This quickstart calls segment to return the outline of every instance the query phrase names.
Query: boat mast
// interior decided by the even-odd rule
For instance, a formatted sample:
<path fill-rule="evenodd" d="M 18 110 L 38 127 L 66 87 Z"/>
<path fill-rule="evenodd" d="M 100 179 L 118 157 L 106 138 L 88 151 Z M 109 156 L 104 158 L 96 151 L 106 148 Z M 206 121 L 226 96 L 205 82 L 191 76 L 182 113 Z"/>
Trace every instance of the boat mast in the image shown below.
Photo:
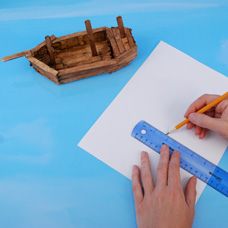
<path fill-rule="evenodd" d="M 126 37 L 125 30 L 122 18 L 123 17 L 119 16 L 117 18 L 118 27 L 120 31 L 121 38 L 122 38 Z"/>
<path fill-rule="evenodd" d="M 92 52 L 92 56 L 96 56 L 98 55 L 95 43 L 95 41 L 92 28 L 90 20 L 86 20 L 85 23 L 86 28 L 88 35 L 90 47 Z"/>
<path fill-rule="evenodd" d="M 52 46 L 52 42 L 50 36 L 46 36 L 45 38 L 46 44 L 50 58 L 50 63 L 53 67 L 54 66 L 56 65 L 54 53 L 54 50 Z"/>

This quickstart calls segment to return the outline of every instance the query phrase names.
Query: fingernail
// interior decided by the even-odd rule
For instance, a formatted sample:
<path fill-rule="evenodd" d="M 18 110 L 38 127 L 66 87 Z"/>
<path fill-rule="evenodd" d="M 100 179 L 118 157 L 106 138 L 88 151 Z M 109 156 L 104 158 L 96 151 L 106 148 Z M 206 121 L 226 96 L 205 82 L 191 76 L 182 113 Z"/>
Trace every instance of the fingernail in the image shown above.
<path fill-rule="evenodd" d="M 166 144 L 163 144 L 162 146 L 162 150 L 163 148 L 164 150 L 169 148 L 168 147 Z"/>
<path fill-rule="evenodd" d="M 194 178 L 194 184 L 197 184 L 197 179 L 194 175 L 193 180 Z"/>
<path fill-rule="evenodd" d="M 147 152 L 143 151 L 141 153 L 141 157 L 145 157 L 147 154 Z"/>
<path fill-rule="evenodd" d="M 137 171 L 137 167 L 138 166 L 134 165 L 132 167 L 132 173 L 135 173 Z"/>
<path fill-rule="evenodd" d="M 172 156 L 176 156 L 178 159 L 180 157 L 180 153 L 178 151 L 174 151 Z"/>
<path fill-rule="evenodd" d="M 161 154 L 166 153 L 164 154 L 169 153 L 169 147 L 165 144 L 163 144 L 160 151 Z"/>

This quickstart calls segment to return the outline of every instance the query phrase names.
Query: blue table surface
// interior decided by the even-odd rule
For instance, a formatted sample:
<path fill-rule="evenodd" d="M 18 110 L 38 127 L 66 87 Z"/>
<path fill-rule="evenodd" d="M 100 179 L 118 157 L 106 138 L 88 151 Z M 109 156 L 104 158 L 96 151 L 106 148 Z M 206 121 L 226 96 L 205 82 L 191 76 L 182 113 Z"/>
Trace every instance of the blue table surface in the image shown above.
<path fill-rule="evenodd" d="M 0 167 L 0 227 L 9 228 L 29 228 L 52 227 L 56 228 L 85 227 L 136 227 L 133 197 L 129 180 L 89 154 L 77 147 L 78 142 L 142 64 L 161 39 L 183 51 L 205 64 L 228 76 L 228 1 L 179 1 L 145 1 L 130 0 L 106 1 L 102 0 L 86 1 L 41 0 L 37 1 L 20 0 L 16 1 L 9 1 L 1 0 L 0 5 L 0 57 L 32 48 L 42 41 L 47 34 L 54 34 L 58 36 L 84 30 L 84 20 L 90 18 L 94 27 L 107 26 L 116 26 L 115 16 L 122 15 L 126 26 L 131 27 L 139 48 L 137 59 L 128 66 L 115 73 L 98 76 L 64 85 L 58 86 L 41 76 L 32 69 L 25 58 L 19 59 L 5 63 L 0 63 Z M 227 227 L 228 221 L 228 199 L 208 186 L 197 203 L 194 227 Z M 226 151 L 219 165 L 227 170 L 228 166 L 228 151 Z"/>

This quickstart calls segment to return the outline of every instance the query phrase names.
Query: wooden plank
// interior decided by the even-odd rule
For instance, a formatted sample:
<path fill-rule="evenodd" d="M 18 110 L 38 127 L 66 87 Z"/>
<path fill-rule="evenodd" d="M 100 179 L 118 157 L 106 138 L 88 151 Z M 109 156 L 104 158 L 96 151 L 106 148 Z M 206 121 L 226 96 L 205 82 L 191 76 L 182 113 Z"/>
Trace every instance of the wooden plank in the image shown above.
<path fill-rule="evenodd" d="M 89 20 L 87 20 L 85 21 L 86 29 L 88 34 L 89 42 L 91 49 L 92 52 L 92 56 L 96 56 L 98 55 L 95 43 L 95 38 L 94 40 L 93 32 L 91 24 Z"/>
<path fill-rule="evenodd" d="M 4 62 L 12 60 L 18 58 L 22 57 L 27 55 L 30 50 L 29 50 L 28 50 L 21 52 L 11 55 L 1 58 L 0 61 Z M 45 45 L 46 45 L 46 42 L 45 41 L 41 43 L 35 47 L 36 48 L 31 49 L 32 52 L 33 50 L 33 52 L 38 50 Z M 56 37 L 53 35 L 49 38 L 53 41 Z"/>
<path fill-rule="evenodd" d="M 112 31 L 111 29 L 107 28 L 106 32 L 107 34 L 107 36 L 111 44 L 114 54 L 115 58 L 116 57 L 120 55 L 120 52 L 117 44 Z"/>
<path fill-rule="evenodd" d="M 121 65 L 125 66 L 127 65 L 136 58 L 137 54 L 137 53 L 136 49 L 131 49 L 127 51 L 118 57 L 118 64 Z"/>
<path fill-rule="evenodd" d="M 34 52 L 38 51 L 40 49 L 46 45 L 46 41 L 44 41 L 38 45 L 32 49 L 30 49 Z M 56 36 L 55 35 L 51 35 L 50 37 L 52 41 L 53 42 L 56 38 Z"/>
<path fill-rule="evenodd" d="M 57 65 L 56 63 L 56 70 L 60 70 L 64 68 L 64 65 L 62 63 L 58 63 Z"/>
<path fill-rule="evenodd" d="M 89 77 L 104 73 L 110 73 L 118 70 L 126 66 L 135 58 L 137 54 L 136 49 L 132 49 L 126 52 L 121 55 L 122 58 L 119 58 L 119 61 L 112 65 L 108 65 L 104 67 L 102 66 L 99 68 L 95 69 L 91 69 L 79 72 L 73 72 L 69 74 L 67 74 L 59 75 L 59 79 L 60 83 L 67 83 L 73 81 L 78 80 Z"/>
<path fill-rule="evenodd" d="M 63 62 L 64 66 L 68 67 L 72 67 L 78 65 L 78 66 L 80 65 L 92 63 L 96 62 L 101 61 L 101 56 L 95 56 L 91 57 L 85 56 L 83 58 L 79 59 L 64 59 Z"/>
<path fill-rule="evenodd" d="M 110 47 L 106 48 L 108 47 L 105 47 L 100 50 L 101 56 L 101 57 L 103 60 L 106 59 L 112 59 L 113 57 L 111 52 L 111 48 Z"/>
<path fill-rule="evenodd" d="M 126 36 L 124 26 L 123 21 L 121 16 L 118 16 L 117 19 L 118 27 L 120 32 L 121 38 L 124 38 Z"/>
<path fill-rule="evenodd" d="M 63 36 L 60 37 L 54 40 L 53 43 L 59 42 L 62 41 L 75 37 L 84 36 L 82 35 L 87 35 L 87 31 L 81 31 L 83 32 L 78 32 Z M 101 32 L 102 31 L 106 30 L 107 27 L 101 27 L 99 28 L 93 29 L 93 33 Z"/>
<path fill-rule="evenodd" d="M 64 74 L 59 74 L 59 79 L 60 83 L 67 83 L 73 81 L 78 80 L 92 76 L 93 76 L 104 73 L 110 73 L 116 71 L 125 66 L 126 66 L 136 57 L 137 53 L 137 48 L 135 47 L 125 52 L 118 57 L 116 62 L 113 61 L 113 64 L 100 65 L 98 68 L 98 64 L 96 64 L 97 68 L 91 68 L 79 71 L 72 71 L 71 73 L 65 74 L 63 73 L 66 72 L 68 71 L 60 71 Z"/>
<path fill-rule="evenodd" d="M 100 61 L 102 59 L 110 59 L 112 58 L 111 53 L 111 49 L 110 45 L 107 40 L 102 42 L 97 43 L 97 49 L 101 55 L 97 56 L 91 56 L 91 50 L 89 45 L 85 45 L 82 47 L 74 47 L 65 51 L 56 54 L 56 64 L 58 65 L 58 69 L 61 69 L 61 67 L 60 63 L 64 63 L 64 67 L 62 67 L 62 69 L 67 67 L 73 67 L 73 66 L 91 63 L 96 61 Z"/>
<path fill-rule="evenodd" d="M 83 72 L 79 74 L 71 74 L 65 75 L 59 78 L 59 82 L 62 83 L 66 83 L 82 79 L 94 76 L 108 72 L 103 68 L 99 68 L 101 69 L 86 71 L 87 72 Z"/>
<path fill-rule="evenodd" d="M 30 62 L 37 67 L 45 71 L 46 72 L 47 72 L 55 77 L 58 75 L 58 71 L 57 71 L 54 69 L 50 67 L 44 63 L 33 57 L 27 57 Z"/>
<path fill-rule="evenodd" d="M 55 62 L 54 50 L 52 46 L 52 42 L 50 37 L 48 36 L 45 37 L 46 44 L 50 58 L 50 64 L 53 66 L 55 66 L 56 63 Z"/>
<path fill-rule="evenodd" d="M 85 45 L 85 43 L 83 39 L 83 36 L 79 36 L 78 39 L 79 45 L 81 46 Z"/>
<path fill-rule="evenodd" d="M 87 44 L 88 45 L 73 47 L 69 49 L 65 50 L 64 50 L 56 54 L 57 59 L 59 57 L 63 58 L 70 57 L 72 57 L 76 56 L 80 57 L 84 55 L 88 55 L 88 56 L 90 55 L 91 57 L 91 50 L 89 45 Z M 104 42 L 100 42 L 96 44 L 96 47 L 98 51 L 101 51 L 103 47 L 109 48 L 108 45 L 107 41 L 102 41 Z"/>
<path fill-rule="evenodd" d="M 112 28 L 112 31 L 118 47 L 121 54 L 122 53 L 126 50 L 125 49 L 121 38 L 119 29 L 117 28 Z"/>
<path fill-rule="evenodd" d="M 126 34 L 130 47 L 132 47 L 136 46 L 135 42 L 129 29 L 127 29 L 125 30 Z"/>
<path fill-rule="evenodd" d="M 47 72 L 40 68 L 34 65 L 33 67 L 38 73 L 52 81 L 57 84 L 60 84 L 58 78 L 59 77 L 53 77 L 53 75 L 48 72 Z"/>
<path fill-rule="evenodd" d="M 130 47 L 127 37 L 123 38 L 122 37 L 122 41 L 124 45 L 125 49 L 125 50 L 129 50 L 130 48 Z"/>
<path fill-rule="evenodd" d="M 55 61 L 56 59 L 56 65 L 59 64 L 63 63 L 62 62 L 62 58 L 56 57 Z M 39 59 L 39 60 L 43 61 L 40 59 Z"/>
<path fill-rule="evenodd" d="M 28 51 L 25 51 L 18 53 L 8 56 L 1 58 L 0 61 L 3 62 L 10 61 L 11 60 L 25 56 L 29 53 L 30 50 L 26 50 Z"/>
<path fill-rule="evenodd" d="M 80 54 L 81 52 L 81 55 L 84 51 L 89 53 L 90 52 L 90 48 L 89 45 L 83 45 L 85 46 L 81 46 L 73 47 L 69 49 L 62 50 L 61 52 L 56 53 L 56 57 L 58 58 L 59 57 L 63 58 L 67 57 L 71 57 L 73 55 Z"/>
<path fill-rule="evenodd" d="M 108 66 L 110 65 L 114 65 L 116 64 L 116 60 L 103 60 L 98 62 L 82 65 L 83 66 L 78 66 L 67 69 L 61 70 L 59 70 L 59 76 L 61 76 L 67 74 L 75 73 L 88 70 L 95 69 Z"/>

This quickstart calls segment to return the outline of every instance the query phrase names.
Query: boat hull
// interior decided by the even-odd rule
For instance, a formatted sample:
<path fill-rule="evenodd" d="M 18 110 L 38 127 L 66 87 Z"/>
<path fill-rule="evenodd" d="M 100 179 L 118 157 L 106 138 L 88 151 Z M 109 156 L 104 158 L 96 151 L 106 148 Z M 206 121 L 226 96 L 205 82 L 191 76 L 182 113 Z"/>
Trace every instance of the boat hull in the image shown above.
<path fill-rule="evenodd" d="M 62 84 L 97 75 L 107 73 L 111 73 L 120 69 L 126 66 L 137 57 L 137 46 L 132 34 L 131 29 L 123 26 L 122 18 L 117 16 L 118 27 L 103 27 L 95 29 L 92 29 L 90 21 L 86 20 L 86 31 L 70 34 L 65 36 L 57 37 L 53 35 L 45 37 L 45 41 L 41 43 L 34 48 L 30 50 L 5 57 L 2 61 L 7 61 L 16 58 L 24 56 L 29 60 L 30 64 L 36 71 L 50 80 L 57 84 Z"/>

